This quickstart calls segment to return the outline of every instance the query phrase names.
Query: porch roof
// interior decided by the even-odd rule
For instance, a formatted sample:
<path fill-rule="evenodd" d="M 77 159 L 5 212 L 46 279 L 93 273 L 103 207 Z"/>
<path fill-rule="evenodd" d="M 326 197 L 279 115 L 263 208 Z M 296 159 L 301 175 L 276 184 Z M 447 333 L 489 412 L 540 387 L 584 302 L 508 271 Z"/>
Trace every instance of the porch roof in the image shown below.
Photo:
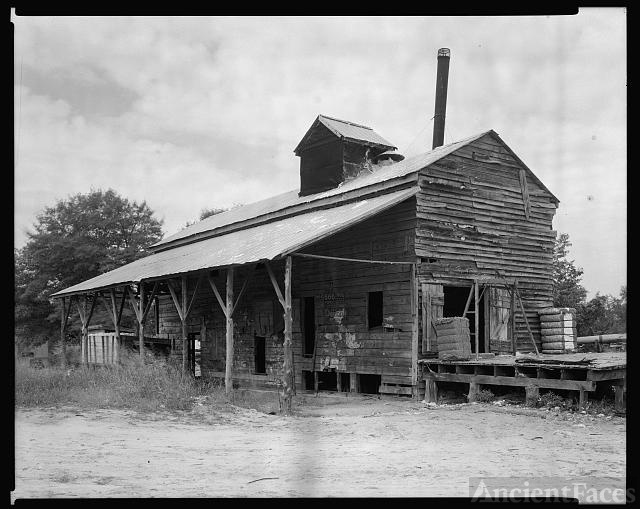
<path fill-rule="evenodd" d="M 61 297 L 73 294 L 85 293 L 105 288 L 203 270 L 254 263 L 277 259 L 310 245 L 379 213 L 417 194 L 417 186 L 402 190 L 378 196 L 359 199 L 343 205 L 320 209 L 258 225 L 250 228 L 239 230 L 158 252 L 55 293 L 52 297 Z"/>

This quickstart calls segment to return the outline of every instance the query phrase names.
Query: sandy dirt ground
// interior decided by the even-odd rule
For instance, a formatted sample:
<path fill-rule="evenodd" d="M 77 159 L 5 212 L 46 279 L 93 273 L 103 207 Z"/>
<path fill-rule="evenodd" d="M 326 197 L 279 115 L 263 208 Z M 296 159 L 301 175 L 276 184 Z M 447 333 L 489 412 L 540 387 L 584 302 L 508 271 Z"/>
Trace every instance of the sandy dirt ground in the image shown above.
<path fill-rule="evenodd" d="M 15 491 L 11 498 L 206 497 L 397 497 L 469 497 L 469 476 L 604 476 L 618 479 L 624 488 L 626 438 L 624 417 L 602 417 L 515 407 L 503 408 L 484 403 L 431 407 L 421 402 L 357 397 L 310 397 L 298 416 L 285 417 L 234 407 L 232 412 L 214 414 L 203 408 L 183 414 L 139 414 L 123 410 L 16 409 L 15 434 Z"/>

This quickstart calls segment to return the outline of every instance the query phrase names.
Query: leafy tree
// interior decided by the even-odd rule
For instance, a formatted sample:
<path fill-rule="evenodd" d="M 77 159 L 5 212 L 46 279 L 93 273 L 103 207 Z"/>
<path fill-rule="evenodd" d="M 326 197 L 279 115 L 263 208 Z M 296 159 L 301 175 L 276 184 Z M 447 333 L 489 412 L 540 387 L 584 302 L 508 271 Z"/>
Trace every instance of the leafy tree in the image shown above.
<path fill-rule="evenodd" d="M 598 335 L 616 333 L 621 333 L 626 331 L 626 286 L 622 286 L 619 298 L 609 295 L 600 295 L 598 292 L 594 298 L 585 303 L 581 303 L 577 308 L 577 330 L 578 336 Z"/>
<path fill-rule="evenodd" d="M 575 266 L 575 261 L 567 259 L 568 251 L 571 244 L 568 233 L 561 233 L 555 241 L 552 273 L 553 279 L 553 302 L 555 307 L 568 307 L 575 308 L 585 300 L 587 293 L 586 289 L 580 284 L 583 272 L 583 269 Z"/>
<path fill-rule="evenodd" d="M 27 232 L 28 240 L 23 248 L 15 251 L 15 305 L 16 334 L 19 341 L 29 343 L 40 343 L 59 334 L 59 307 L 50 301 L 50 294 L 126 264 L 146 255 L 146 248 L 162 238 L 161 221 L 154 217 L 153 212 L 145 202 L 132 202 L 110 189 L 106 191 L 92 190 L 86 194 L 78 194 L 44 209 L 38 216 L 33 231 Z"/>

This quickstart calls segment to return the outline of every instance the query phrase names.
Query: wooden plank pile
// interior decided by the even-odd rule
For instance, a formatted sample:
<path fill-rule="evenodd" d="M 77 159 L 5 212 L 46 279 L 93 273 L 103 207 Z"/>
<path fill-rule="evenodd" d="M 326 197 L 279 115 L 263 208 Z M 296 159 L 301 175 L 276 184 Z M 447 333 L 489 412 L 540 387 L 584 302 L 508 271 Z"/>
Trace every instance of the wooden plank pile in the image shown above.
<path fill-rule="evenodd" d="M 446 317 L 432 320 L 436 333 L 436 340 L 439 359 L 453 359 L 466 360 L 471 357 L 471 348 L 469 328 L 469 319 L 461 317 Z"/>
<path fill-rule="evenodd" d="M 541 329 L 542 353 L 551 354 L 555 354 L 574 351 L 577 346 L 577 338 L 575 316 L 575 308 L 548 308 L 539 310 Z"/>

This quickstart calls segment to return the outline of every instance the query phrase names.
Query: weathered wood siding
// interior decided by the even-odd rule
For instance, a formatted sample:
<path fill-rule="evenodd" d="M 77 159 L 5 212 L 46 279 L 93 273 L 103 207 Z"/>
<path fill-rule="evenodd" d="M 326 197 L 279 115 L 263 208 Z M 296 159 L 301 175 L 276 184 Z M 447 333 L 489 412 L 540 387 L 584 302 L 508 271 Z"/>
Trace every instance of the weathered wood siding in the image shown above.
<path fill-rule="evenodd" d="M 303 336 L 301 326 L 301 297 L 315 296 L 316 328 L 316 369 L 333 368 L 342 372 L 398 376 L 410 382 L 414 365 L 412 361 L 412 328 L 410 266 L 365 264 L 294 257 L 292 286 L 293 308 L 293 345 L 296 386 L 303 387 L 303 371 L 312 370 L 312 357 L 303 355 Z M 281 378 L 283 358 L 283 312 L 264 267 L 258 267 L 234 315 L 234 378 L 253 384 L 277 384 Z M 415 202 L 412 198 L 372 218 L 305 249 L 307 253 L 356 258 L 401 261 L 414 261 Z M 205 319 L 206 337 L 201 338 L 203 375 L 223 372 L 225 363 L 225 319 L 214 294 L 205 279 L 201 284 L 188 321 L 188 333 L 199 333 Z M 159 333 L 180 336 L 181 323 L 170 296 L 160 296 L 159 301 Z M 378 327 L 369 331 L 367 324 L 367 292 L 382 290 L 384 317 L 388 328 Z M 255 335 L 266 338 L 266 374 L 254 374 Z M 247 268 L 235 269 L 234 294 L 238 294 L 248 272 Z M 284 287 L 284 262 L 274 262 L 272 266 L 280 284 Z M 214 278 L 220 292 L 224 296 L 225 272 L 223 268 Z M 192 293 L 196 279 L 189 278 L 187 292 Z M 336 301 L 345 303 L 342 312 L 336 307 Z"/>
<path fill-rule="evenodd" d="M 540 337 L 537 309 L 550 306 L 552 301 L 551 267 L 555 234 L 551 227 L 556 205 L 551 196 L 524 169 L 499 140 L 488 134 L 422 170 L 419 175 L 420 192 L 417 197 L 416 255 L 430 262 L 419 267 L 419 281 L 424 282 L 438 281 L 454 285 L 464 278 L 479 276 L 517 278 L 530 325 L 539 345 Z M 528 351 L 533 349 L 520 313 L 517 322 L 519 350 Z M 521 187 L 521 179 L 526 182 L 526 188 Z"/>

